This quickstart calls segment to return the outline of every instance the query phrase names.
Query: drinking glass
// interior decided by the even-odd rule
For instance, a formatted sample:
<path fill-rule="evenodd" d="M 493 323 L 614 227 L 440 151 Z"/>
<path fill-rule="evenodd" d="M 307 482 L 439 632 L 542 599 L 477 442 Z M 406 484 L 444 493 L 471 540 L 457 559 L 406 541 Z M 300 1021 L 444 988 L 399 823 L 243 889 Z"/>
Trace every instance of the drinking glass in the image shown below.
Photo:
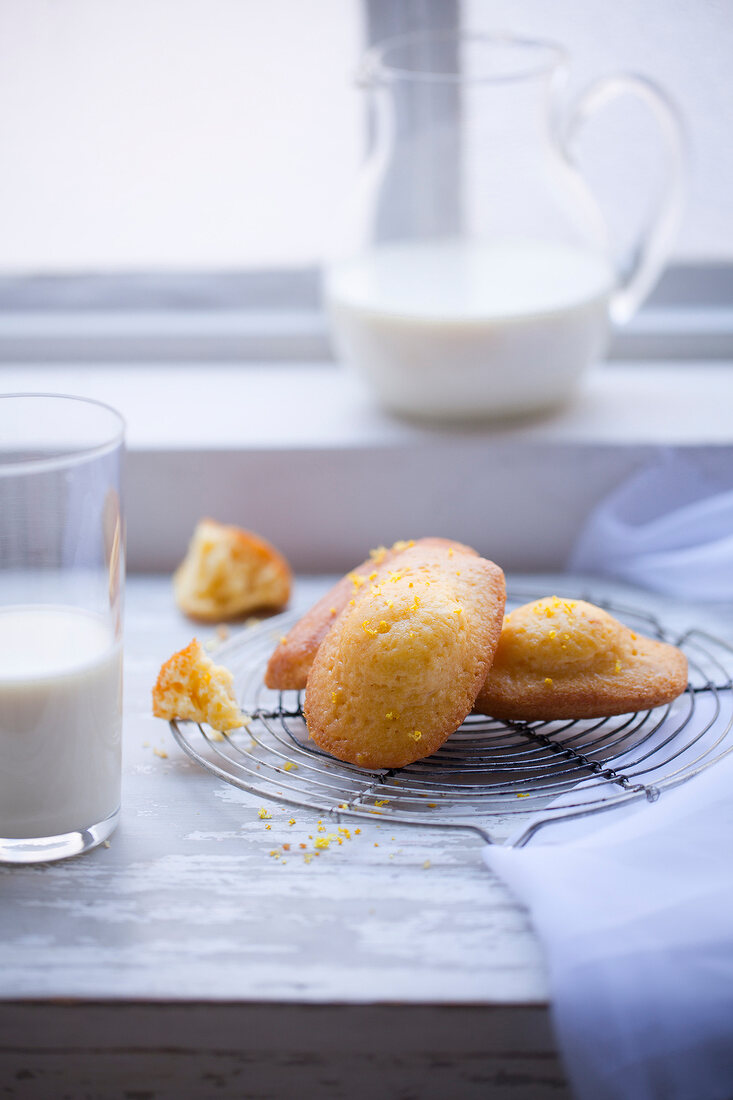
<path fill-rule="evenodd" d="M 79 854 L 103 842 L 117 826 L 120 804 L 122 700 L 122 615 L 124 580 L 124 523 L 122 506 L 123 420 L 114 409 L 90 400 L 63 395 L 17 394 L 0 396 L 0 862 L 25 863 L 53 860 Z"/>

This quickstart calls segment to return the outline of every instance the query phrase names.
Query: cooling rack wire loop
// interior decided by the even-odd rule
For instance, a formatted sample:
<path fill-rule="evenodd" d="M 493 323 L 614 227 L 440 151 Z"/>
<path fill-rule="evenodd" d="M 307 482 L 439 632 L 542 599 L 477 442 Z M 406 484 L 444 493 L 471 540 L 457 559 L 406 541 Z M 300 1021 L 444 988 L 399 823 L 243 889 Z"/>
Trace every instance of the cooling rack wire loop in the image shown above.
<path fill-rule="evenodd" d="M 170 726 L 177 743 L 193 760 L 217 778 L 263 799 L 311 809 L 338 819 L 386 817 L 393 824 L 470 830 L 487 842 L 522 846 L 540 829 L 553 822 L 587 815 L 635 800 L 656 801 L 665 790 L 685 782 L 733 750 L 733 647 L 697 627 L 674 637 L 651 613 L 583 595 L 637 631 L 681 647 L 689 662 L 689 684 L 684 694 L 668 706 L 612 718 L 575 721 L 503 722 L 472 713 L 436 754 L 401 769 L 367 770 L 336 760 L 309 741 L 299 693 L 270 691 L 263 684 L 264 669 L 277 640 L 299 617 L 291 612 L 237 633 L 217 651 L 216 659 L 232 670 L 239 703 L 251 719 L 247 727 L 226 736 L 191 722 L 173 721 Z M 514 590 L 507 601 L 510 608 L 536 598 L 536 594 Z"/>

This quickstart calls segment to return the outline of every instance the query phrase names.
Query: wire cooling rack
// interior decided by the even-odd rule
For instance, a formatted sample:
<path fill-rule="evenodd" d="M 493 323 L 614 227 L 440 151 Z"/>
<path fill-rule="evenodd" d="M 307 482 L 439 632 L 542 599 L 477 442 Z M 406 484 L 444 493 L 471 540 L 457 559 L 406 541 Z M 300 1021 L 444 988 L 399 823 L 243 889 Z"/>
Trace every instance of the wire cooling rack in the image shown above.
<path fill-rule="evenodd" d="M 536 831 L 552 821 L 594 813 L 636 799 L 656 801 L 663 791 L 684 782 L 733 751 L 733 647 L 697 628 L 674 636 L 652 614 L 588 596 L 582 597 L 601 606 L 636 631 L 679 646 L 688 658 L 689 680 L 687 691 L 667 707 L 605 719 L 541 722 L 505 722 L 472 714 L 434 755 L 399 769 L 367 770 L 334 759 L 310 741 L 302 713 L 302 693 L 269 691 L 263 684 L 264 668 L 278 640 L 300 616 L 292 612 L 238 633 L 216 651 L 216 660 L 232 670 L 239 704 L 252 719 L 247 727 L 224 736 L 192 722 L 173 721 L 170 726 L 179 745 L 193 760 L 220 779 L 264 799 L 312 809 L 337 819 L 387 817 L 391 823 L 472 830 L 488 842 L 500 842 L 511 834 L 514 846 L 522 846 Z M 507 600 L 508 608 L 536 599 L 537 594 L 514 591 Z"/>

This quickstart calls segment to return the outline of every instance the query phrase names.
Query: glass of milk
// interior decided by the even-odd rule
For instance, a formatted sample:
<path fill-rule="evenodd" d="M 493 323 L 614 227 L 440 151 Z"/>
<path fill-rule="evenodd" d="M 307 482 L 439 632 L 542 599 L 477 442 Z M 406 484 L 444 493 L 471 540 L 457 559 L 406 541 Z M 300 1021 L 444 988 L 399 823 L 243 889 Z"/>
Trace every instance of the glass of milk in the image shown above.
<path fill-rule="evenodd" d="M 425 32 L 388 40 L 367 53 L 358 80 L 367 97 L 371 150 L 335 233 L 336 242 L 324 270 L 324 294 L 337 355 L 355 368 L 384 406 L 399 413 L 428 418 L 474 419 L 531 413 L 558 406 L 572 396 L 588 367 L 603 355 L 611 324 L 627 321 L 657 276 L 668 250 L 681 205 L 682 139 L 677 114 L 664 93 L 635 74 L 606 77 L 592 84 L 568 110 L 557 95 L 568 74 L 568 56 L 560 45 L 507 35 Z M 575 164 L 575 150 L 589 120 L 618 97 L 633 97 L 658 125 L 662 183 L 647 204 L 649 216 L 624 251 L 611 239 L 605 219 Z M 621 150 L 615 161 L 628 172 L 635 150 Z"/>
<path fill-rule="evenodd" d="M 80 854 L 107 839 L 117 825 L 120 803 L 122 701 L 122 608 L 124 581 L 124 527 L 121 484 L 124 424 L 118 413 L 104 405 L 77 397 L 21 394 L 0 396 L 0 862 L 23 863 L 52 860 Z"/>

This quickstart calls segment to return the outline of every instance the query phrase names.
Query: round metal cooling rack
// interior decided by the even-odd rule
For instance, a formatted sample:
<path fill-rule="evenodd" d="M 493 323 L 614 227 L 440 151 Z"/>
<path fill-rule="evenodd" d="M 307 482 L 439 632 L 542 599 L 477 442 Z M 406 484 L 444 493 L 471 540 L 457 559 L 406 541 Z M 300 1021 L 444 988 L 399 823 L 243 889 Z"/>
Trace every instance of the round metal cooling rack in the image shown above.
<path fill-rule="evenodd" d="M 435 754 L 401 769 L 367 770 L 337 760 L 317 748 L 307 736 L 300 693 L 271 691 L 263 685 L 264 668 L 278 640 L 300 616 L 288 613 L 238 633 L 216 651 L 216 660 L 232 670 L 239 704 L 252 719 L 247 727 L 224 736 L 192 722 L 173 721 L 170 726 L 179 745 L 192 759 L 221 780 L 265 799 L 312 809 L 335 818 L 384 816 L 396 824 L 472 830 L 488 842 L 497 842 L 513 832 L 512 845 L 521 847 L 539 829 L 552 821 L 582 816 L 638 799 L 656 800 L 664 790 L 681 784 L 733 751 L 733 648 L 701 630 L 691 628 L 679 637 L 671 634 L 649 613 L 584 596 L 639 632 L 679 646 L 687 655 L 690 677 L 687 691 L 669 706 L 603 720 L 504 722 L 472 714 Z M 507 600 L 509 608 L 537 598 L 536 594 L 514 591 Z"/>

